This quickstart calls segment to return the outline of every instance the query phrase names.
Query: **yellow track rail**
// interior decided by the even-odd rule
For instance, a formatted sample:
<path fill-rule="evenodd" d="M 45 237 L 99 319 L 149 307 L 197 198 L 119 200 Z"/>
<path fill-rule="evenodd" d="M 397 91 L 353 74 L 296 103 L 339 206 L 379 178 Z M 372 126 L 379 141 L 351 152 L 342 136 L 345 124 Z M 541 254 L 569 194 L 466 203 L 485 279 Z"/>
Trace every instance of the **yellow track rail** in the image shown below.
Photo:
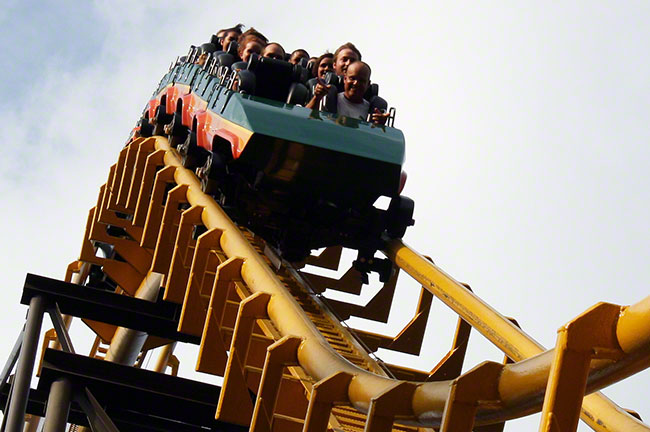
<path fill-rule="evenodd" d="M 221 420 L 250 425 L 252 431 L 290 430 L 316 431 L 333 430 L 378 432 L 415 430 L 470 431 L 477 425 L 498 423 L 544 409 L 542 430 L 570 430 L 576 422 L 582 404 L 582 418 L 596 431 L 650 431 L 648 427 L 599 394 L 593 392 L 650 366 L 650 297 L 630 308 L 613 305 L 598 305 L 567 325 L 565 341 L 555 350 L 545 351 L 538 343 L 439 268 L 397 240 L 390 242 L 385 252 L 389 258 L 495 344 L 515 363 L 505 364 L 486 362 L 452 380 L 422 382 L 394 379 L 387 368 L 376 362 L 312 290 L 304 274 L 278 259 L 259 238 L 235 225 L 213 199 L 202 193 L 197 176 L 182 167 L 176 153 L 163 137 L 137 138 L 121 152 L 90 216 L 80 261 L 100 264 L 125 294 L 148 297 L 152 279 L 165 285 L 164 299 L 184 305 L 178 330 L 203 337 L 196 370 L 225 376 L 217 416 Z M 92 241 L 112 243 L 123 260 L 117 261 L 95 257 Z M 111 341 L 120 330 L 89 323 L 102 340 Z M 125 230 L 122 238 L 108 238 L 102 227 L 110 226 Z M 258 391 L 254 406 L 248 396 L 249 387 Z M 198 226 L 208 230 L 195 239 Z M 164 341 L 149 341 L 149 346 L 162 345 Z"/>

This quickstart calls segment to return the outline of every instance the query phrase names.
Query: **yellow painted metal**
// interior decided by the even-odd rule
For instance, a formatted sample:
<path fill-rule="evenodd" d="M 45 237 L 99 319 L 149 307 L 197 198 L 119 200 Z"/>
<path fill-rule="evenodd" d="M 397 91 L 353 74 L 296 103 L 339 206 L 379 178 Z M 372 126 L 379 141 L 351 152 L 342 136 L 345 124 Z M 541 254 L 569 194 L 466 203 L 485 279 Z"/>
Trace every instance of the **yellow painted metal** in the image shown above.
<path fill-rule="evenodd" d="M 124 162 L 124 166 L 120 180 L 119 191 L 117 195 L 117 205 L 128 211 L 127 205 L 128 197 L 131 187 L 136 160 L 137 155 L 140 145 L 144 138 L 138 138 L 125 148 L 128 150 Z"/>
<path fill-rule="evenodd" d="M 127 199 L 126 207 L 130 212 L 134 213 L 136 209 L 138 197 L 140 193 L 140 189 L 142 185 L 142 181 L 148 156 L 155 150 L 155 139 L 151 138 L 144 139 L 146 140 L 141 141 L 138 147 L 131 185 Z"/>
<path fill-rule="evenodd" d="M 225 302 L 218 301 L 219 295 L 216 291 L 220 288 L 219 279 L 224 277 L 221 259 L 214 250 L 222 234 L 221 230 L 213 229 L 200 236 L 197 242 L 186 292 L 179 329 L 183 327 L 183 318 L 190 315 L 186 312 L 192 301 L 196 319 L 201 320 L 198 327 L 202 337 L 197 361 L 196 370 L 217 375 L 224 375 L 227 360 L 226 347 L 221 331 Z M 207 269 L 217 268 L 216 274 Z M 227 286 L 226 288 L 224 292 L 227 296 Z"/>
<path fill-rule="evenodd" d="M 165 286 L 164 300 L 176 303 L 182 303 L 184 298 L 184 293 L 189 275 L 194 241 L 192 238 L 192 233 L 195 225 L 200 223 L 203 208 L 199 206 L 193 206 L 182 213 L 176 237 L 170 266 L 166 277 Z"/>
<path fill-rule="evenodd" d="M 175 355 L 171 355 L 168 361 L 168 365 L 171 369 L 171 375 L 173 376 L 177 376 L 180 366 L 180 361 Z"/>
<path fill-rule="evenodd" d="M 104 272 L 129 294 L 133 295 L 143 277 L 144 276 L 128 263 L 107 258 L 97 257 L 95 248 L 92 243 L 91 234 L 93 231 L 93 225 L 98 222 L 96 215 L 98 209 L 94 208 L 90 210 L 87 222 L 86 229 L 80 255 L 80 260 L 90 264 L 94 264 L 101 265 Z M 102 186 L 101 190 L 105 190 Z"/>
<path fill-rule="evenodd" d="M 499 348 L 516 361 L 522 360 L 541 353 L 544 349 L 528 335 L 462 285 L 444 272 L 434 264 L 405 245 L 399 240 L 392 240 L 386 250 L 387 254 L 395 263 L 399 267 L 419 282 Z"/>
<path fill-rule="evenodd" d="M 267 293 L 256 293 L 241 301 L 234 329 L 222 388 L 217 408 L 216 419 L 242 425 L 248 425 L 252 416 L 253 406 L 249 394 L 245 374 L 245 366 L 254 326 L 256 318 L 267 318 L 267 308 L 270 297 Z"/>
<path fill-rule="evenodd" d="M 245 262 L 242 258 L 236 257 L 232 257 L 218 265 L 213 287 L 210 296 L 210 301 L 209 306 L 212 310 L 210 319 L 214 319 L 216 323 L 220 326 L 222 325 L 225 310 L 227 303 L 228 292 L 231 285 L 241 281 L 241 270 Z M 224 235 L 222 234 L 220 238 Z"/>
<path fill-rule="evenodd" d="M 288 295 L 271 270 L 259 255 L 242 236 L 223 211 L 209 198 L 202 193 L 199 182 L 193 174 L 179 166 L 178 158 L 173 150 L 168 150 L 165 156 L 167 166 L 177 166 L 174 176 L 177 183 L 188 185 L 188 201 L 193 205 L 199 205 L 205 208 L 202 217 L 205 227 L 222 229 L 221 246 L 228 256 L 241 256 L 247 260 L 242 267 L 242 277 L 253 292 L 266 292 L 272 295 L 268 308 L 269 316 L 281 334 L 302 337 L 304 341 L 298 353 L 299 364 L 314 378 L 320 379 L 341 371 L 356 375 L 348 390 L 349 399 L 357 409 L 367 412 L 371 399 L 395 384 L 393 380 L 368 373 L 357 368 L 339 357 L 330 346 L 323 342 L 320 333 L 306 317 L 294 299 Z M 541 395 L 544 390 L 552 355 L 542 355 L 525 362 L 505 366 L 499 385 L 504 409 L 499 412 L 479 410 L 477 422 L 481 423 L 481 414 L 489 417 L 491 423 L 529 413 L 541 408 Z M 491 308 L 479 303 L 477 310 L 489 308 L 500 325 L 495 329 L 480 320 L 474 319 L 462 300 L 454 300 L 460 307 L 460 315 L 473 324 L 481 331 L 493 335 L 513 358 L 531 356 L 542 351 L 539 345 Z M 413 400 L 413 412 L 410 421 L 425 425 L 439 424 L 446 399 L 449 382 L 424 383 L 416 389 Z M 619 379 L 640 369 L 649 356 L 643 355 L 639 362 L 632 364 L 619 362 Z M 407 265 L 404 254 L 409 251 L 399 251 L 394 260 L 411 274 L 411 265 Z M 170 149 L 164 139 L 157 138 L 157 149 Z M 418 277 L 417 271 L 414 277 L 429 288 L 430 279 Z M 601 374 L 593 384 L 594 389 L 604 380 Z M 465 292 L 457 294 L 463 296 L 467 290 L 458 283 L 459 289 Z M 433 266 L 423 258 L 424 265 Z M 510 374 L 504 373 L 507 368 L 512 369 Z M 451 285 L 455 282 L 445 275 Z M 594 418 L 600 419 L 594 412 Z M 477 298 L 471 294 L 470 299 Z"/>
<path fill-rule="evenodd" d="M 631 306 L 623 308 L 620 314 L 616 331 L 617 339 L 620 346 L 624 352 L 629 353 L 641 349 L 650 343 L 650 295 L 643 300 Z"/>
<path fill-rule="evenodd" d="M 550 371 L 543 408 L 540 432 L 552 432 L 575 431 L 577 426 L 591 361 L 594 358 L 605 358 L 620 359 L 624 354 L 617 342 L 615 331 L 621 310 L 620 306 L 604 303 L 600 303 L 582 314 L 560 329 L 559 328 L 553 364 Z"/>
<path fill-rule="evenodd" d="M 447 400 L 444 410 L 442 424 L 440 432 L 472 432 L 475 420 L 476 409 L 480 406 L 491 405 L 500 409 L 500 395 L 497 386 L 504 365 L 492 362 L 484 362 L 457 378 L 451 383 Z"/>
<path fill-rule="evenodd" d="M 298 349 L 302 341 L 299 337 L 286 336 L 273 344 L 268 348 L 254 410 L 250 426 L 250 432 L 272 432 L 273 428 L 273 419 L 283 373 L 285 366 L 294 365 L 298 363 L 297 354 Z"/>
<path fill-rule="evenodd" d="M 345 372 L 341 372 L 325 378 L 315 384 L 312 388 L 308 409 L 303 429 L 303 432 L 326 432 L 331 418 L 331 413 L 333 404 L 347 401 L 347 389 L 353 376 Z"/>
<path fill-rule="evenodd" d="M 354 376 L 347 388 L 347 399 L 356 409 L 366 412 L 373 410 L 373 401 L 379 401 L 382 395 L 389 394 L 392 389 L 411 386 L 414 391 L 408 407 L 397 414 L 397 421 L 421 425 L 440 425 L 451 382 L 408 383 L 365 371 L 344 360 L 323 338 L 319 330 L 304 312 L 298 300 L 291 295 L 264 259 L 212 199 L 201 192 L 200 184 L 194 174 L 180 166 L 176 152 L 170 148 L 164 138 L 155 137 L 156 150 L 149 155 L 143 172 L 153 175 L 153 169 L 162 162 L 153 160 L 164 154 L 164 176 L 172 176 L 176 183 L 186 187 L 186 197 L 208 229 L 223 231 L 219 241 L 221 250 L 230 258 L 237 257 L 242 260 L 237 276 L 234 272 L 231 278 L 241 277 L 250 291 L 268 295 L 267 313 L 279 335 L 302 341 L 296 354 L 296 360 L 309 376 L 316 380 L 324 379 L 338 373 Z M 498 390 L 498 400 L 477 404 L 477 424 L 500 421 L 539 410 L 554 352 L 542 352 L 542 347 L 463 287 L 433 265 L 398 242 L 392 242 L 387 253 L 394 261 L 455 310 L 467 321 L 484 334 L 512 358 L 520 361 L 503 367 L 502 373 L 489 384 Z M 587 384 L 587 391 L 593 391 L 646 367 L 650 361 L 650 347 L 644 343 L 639 346 L 629 343 L 634 349 L 619 361 L 604 360 L 591 362 L 592 373 Z M 598 431 L 649 430 L 644 425 L 642 429 L 624 428 L 628 426 L 638 427 L 640 423 L 630 423 L 614 409 L 614 405 L 598 396 L 594 404 L 588 405 L 591 396 L 585 399 L 586 413 L 593 415 L 590 424 L 603 423 L 601 428 L 592 426 Z M 274 407 L 273 395 L 262 390 L 259 394 L 262 428 L 268 426 Z M 159 217 L 151 214 L 146 223 L 153 233 L 156 220 L 162 218 L 162 199 L 158 195 L 160 188 L 157 184 L 151 201 L 158 206 Z M 136 216 L 140 215 L 151 184 L 144 174 L 136 207 Z M 634 308 L 627 325 L 633 329 L 646 309 Z M 118 174 L 118 166 L 111 169 L 111 188 Z M 216 317 L 222 316 L 223 308 L 216 304 Z M 593 411 L 598 401 L 605 414 Z M 182 301 L 187 281 L 185 277 L 180 299 L 176 302 Z M 175 268 L 173 257 L 169 281 Z M 621 330 L 623 340 L 629 330 Z"/>
<path fill-rule="evenodd" d="M 152 370 L 156 372 L 164 373 L 168 366 L 170 362 L 170 360 L 173 356 L 173 352 L 176 346 L 176 341 L 166 345 L 162 347 L 159 353 L 155 364 Z"/>
<path fill-rule="evenodd" d="M 389 432 L 393 430 L 393 424 L 396 417 L 401 416 L 410 416 L 412 411 L 411 402 L 416 387 L 415 383 L 396 380 L 393 385 L 371 399 L 366 422 L 364 432 Z"/>
<path fill-rule="evenodd" d="M 164 274 L 167 274 L 172 257 L 175 242 L 177 235 L 179 222 L 181 217 L 181 211 L 179 211 L 179 205 L 186 202 L 185 197 L 187 186 L 180 185 L 173 188 L 167 195 L 167 199 L 165 204 L 161 223 L 159 227 L 151 270 Z"/>
<path fill-rule="evenodd" d="M 432 263 L 405 245 L 399 240 L 392 240 L 386 250 L 387 255 L 401 268 L 426 287 L 435 295 L 486 337 L 512 359 L 518 361 L 543 354 L 543 347 L 505 317 L 500 314 Z M 622 410 L 601 394 L 597 393 L 584 397 L 581 418 L 593 429 L 600 432 L 621 431 L 650 431 L 650 427 L 643 424 Z M 640 359 L 626 359 L 626 375 L 650 366 L 648 358 L 648 333 L 646 333 L 642 343 L 637 347 Z M 549 366 L 545 364 L 544 369 L 532 368 L 537 374 L 537 379 L 530 378 L 519 386 L 514 382 L 510 386 L 500 386 L 502 396 L 508 397 L 516 391 L 523 391 L 521 385 L 532 387 L 533 383 L 539 386 L 539 378 L 547 376 Z M 644 316 L 649 318 L 647 299 L 633 309 L 640 314 L 629 320 L 637 322 Z M 633 336 L 631 332 L 636 326 L 632 324 L 623 330 L 633 341 L 639 336 Z M 550 356 L 545 354 L 547 364 L 551 364 Z M 514 370 L 519 371 L 519 367 L 515 365 Z M 504 377 L 510 375 L 504 371 Z M 612 371 L 610 377 L 617 373 Z"/>
<path fill-rule="evenodd" d="M 355 329 L 355 334 L 361 338 L 366 346 L 374 352 L 379 348 L 383 348 L 415 355 L 419 355 L 423 341 L 433 296 L 428 290 L 422 288 L 414 316 L 396 336 L 388 336 L 371 332 Z M 380 303 L 382 304 L 373 303 L 374 298 L 364 307 L 369 308 L 377 307 L 378 309 L 387 308 L 385 316 L 388 317 L 388 313 L 392 305 L 392 294 L 388 300 Z M 360 316 L 359 314 L 353 313 L 354 316 Z M 393 284 L 397 283 L 395 278 Z"/>
<path fill-rule="evenodd" d="M 472 327 L 463 319 L 459 317 L 451 349 L 439 362 L 432 370 L 427 380 L 435 381 L 447 379 L 453 379 L 459 376 L 461 373 Z"/>
<path fill-rule="evenodd" d="M 200 335 L 203 330 L 214 281 L 214 273 L 208 273 L 208 269 L 216 269 L 220 263 L 217 254 L 211 253 L 217 245 L 222 234 L 222 230 L 214 229 L 203 234 L 197 239 L 184 298 L 178 329 L 181 332 L 196 335 Z"/>
<path fill-rule="evenodd" d="M 27 414 L 25 416 L 25 424 L 23 430 L 23 432 L 37 432 L 41 419 L 41 417 L 35 415 Z"/>
<path fill-rule="evenodd" d="M 166 167 L 156 173 L 152 194 L 147 213 L 147 217 L 141 242 L 141 247 L 152 249 L 155 247 L 157 241 L 165 207 L 164 200 L 167 193 L 166 189 L 168 185 L 173 184 L 173 177 L 175 170 L 173 167 Z M 184 192 L 180 194 L 173 195 L 169 198 L 174 198 L 180 201 L 185 199 Z M 186 188 L 184 185 L 177 185 L 177 190 L 185 192 Z"/>
<path fill-rule="evenodd" d="M 121 182 L 123 177 L 127 154 L 129 147 L 124 147 L 119 154 L 118 161 L 108 183 L 109 189 L 109 196 L 108 209 L 115 211 L 126 211 L 125 207 L 117 204 L 118 198 L 121 187 Z"/>
<path fill-rule="evenodd" d="M 108 187 L 105 185 L 100 188 L 100 193 L 96 207 L 98 212 L 97 217 L 97 222 L 107 225 L 110 225 L 124 229 L 130 237 L 139 242 L 142 236 L 142 227 L 133 225 L 130 221 L 123 217 L 119 217 L 115 211 L 109 209 L 108 206 L 109 196 Z M 123 214 L 127 214 L 125 211 Z"/>
<path fill-rule="evenodd" d="M 103 223 L 96 217 L 91 226 L 91 230 L 88 234 L 90 240 L 96 241 L 113 245 L 115 252 L 119 255 L 140 274 L 140 279 L 146 274 L 150 267 L 152 257 L 150 252 L 145 249 L 141 248 L 137 242 L 128 238 L 115 236 L 108 234 L 107 225 Z M 108 214 L 109 210 L 105 210 L 104 214 Z M 113 226 L 120 226 L 116 224 L 110 224 Z"/>
<path fill-rule="evenodd" d="M 159 166 L 164 164 L 164 157 L 166 153 L 164 150 L 157 150 L 147 156 L 139 191 L 134 213 L 133 222 L 134 226 L 144 227 L 147 216 L 149 206 L 152 192 L 152 187 L 155 180 L 155 173 Z"/>

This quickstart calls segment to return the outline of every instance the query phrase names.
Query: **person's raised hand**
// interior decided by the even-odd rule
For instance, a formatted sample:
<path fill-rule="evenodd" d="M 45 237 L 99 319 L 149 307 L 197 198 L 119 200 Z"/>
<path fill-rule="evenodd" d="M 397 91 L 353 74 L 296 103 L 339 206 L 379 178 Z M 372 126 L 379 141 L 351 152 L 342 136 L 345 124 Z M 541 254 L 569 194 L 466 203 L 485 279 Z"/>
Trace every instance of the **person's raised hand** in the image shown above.
<path fill-rule="evenodd" d="M 370 117 L 370 121 L 373 123 L 381 125 L 385 125 L 385 124 L 387 120 L 390 115 L 389 113 L 383 113 L 377 108 L 376 107 Z"/>
<path fill-rule="evenodd" d="M 317 99 L 321 99 L 323 97 L 328 94 L 328 92 L 331 87 L 331 85 L 326 84 L 322 84 L 319 82 L 315 85 L 314 91 L 314 95 Z"/>

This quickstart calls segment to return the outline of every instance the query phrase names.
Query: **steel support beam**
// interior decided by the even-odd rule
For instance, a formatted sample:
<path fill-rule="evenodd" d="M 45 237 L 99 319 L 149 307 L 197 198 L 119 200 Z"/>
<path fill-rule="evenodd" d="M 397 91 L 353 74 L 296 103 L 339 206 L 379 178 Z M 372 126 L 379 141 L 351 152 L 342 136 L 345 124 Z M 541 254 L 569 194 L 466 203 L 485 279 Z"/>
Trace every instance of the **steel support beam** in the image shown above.
<path fill-rule="evenodd" d="M 20 353 L 24 338 L 25 326 L 23 326 L 8 358 L 2 371 L 0 375 L 0 393 L 4 387 L 7 383 L 12 370 L 17 362 Z"/>
<path fill-rule="evenodd" d="M 43 430 L 43 432 L 65 432 L 66 425 L 71 403 L 72 393 L 72 385 L 70 381 L 64 377 L 53 382 L 50 387 Z"/>
<path fill-rule="evenodd" d="M 38 296 L 31 299 L 28 312 L 23 343 L 18 362 L 16 372 L 16 377 L 12 388 L 13 392 L 9 404 L 6 428 L 7 432 L 22 432 L 25 420 L 25 416 L 26 408 L 38 344 L 43 317 L 45 309 L 45 300 Z"/>
<path fill-rule="evenodd" d="M 122 327 L 118 327 L 113 338 L 105 359 L 109 361 L 121 364 L 128 364 L 133 365 L 137 358 L 149 334 L 144 332 Z M 151 301 L 155 301 L 158 295 L 162 279 L 162 275 L 157 273 L 149 272 L 142 282 L 136 293 L 136 298 Z"/>

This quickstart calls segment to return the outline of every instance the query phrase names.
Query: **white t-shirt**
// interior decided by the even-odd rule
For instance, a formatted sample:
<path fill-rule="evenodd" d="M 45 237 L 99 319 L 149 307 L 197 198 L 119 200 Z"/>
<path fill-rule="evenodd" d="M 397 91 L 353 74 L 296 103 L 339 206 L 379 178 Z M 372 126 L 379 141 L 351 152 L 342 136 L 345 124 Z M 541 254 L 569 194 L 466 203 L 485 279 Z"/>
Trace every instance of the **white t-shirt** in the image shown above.
<path fill-rule="evenodd" d="M 368 101 L 364 99 L 361 103 L 354 103 L 350 101 L 345 97 L 344 92 L 340 92 L 337 96 L 337 111 L 338 115 L 346 116 L 351 118 L 360 119 L 366 121 L 369 110 L 370 105 Z"/>

